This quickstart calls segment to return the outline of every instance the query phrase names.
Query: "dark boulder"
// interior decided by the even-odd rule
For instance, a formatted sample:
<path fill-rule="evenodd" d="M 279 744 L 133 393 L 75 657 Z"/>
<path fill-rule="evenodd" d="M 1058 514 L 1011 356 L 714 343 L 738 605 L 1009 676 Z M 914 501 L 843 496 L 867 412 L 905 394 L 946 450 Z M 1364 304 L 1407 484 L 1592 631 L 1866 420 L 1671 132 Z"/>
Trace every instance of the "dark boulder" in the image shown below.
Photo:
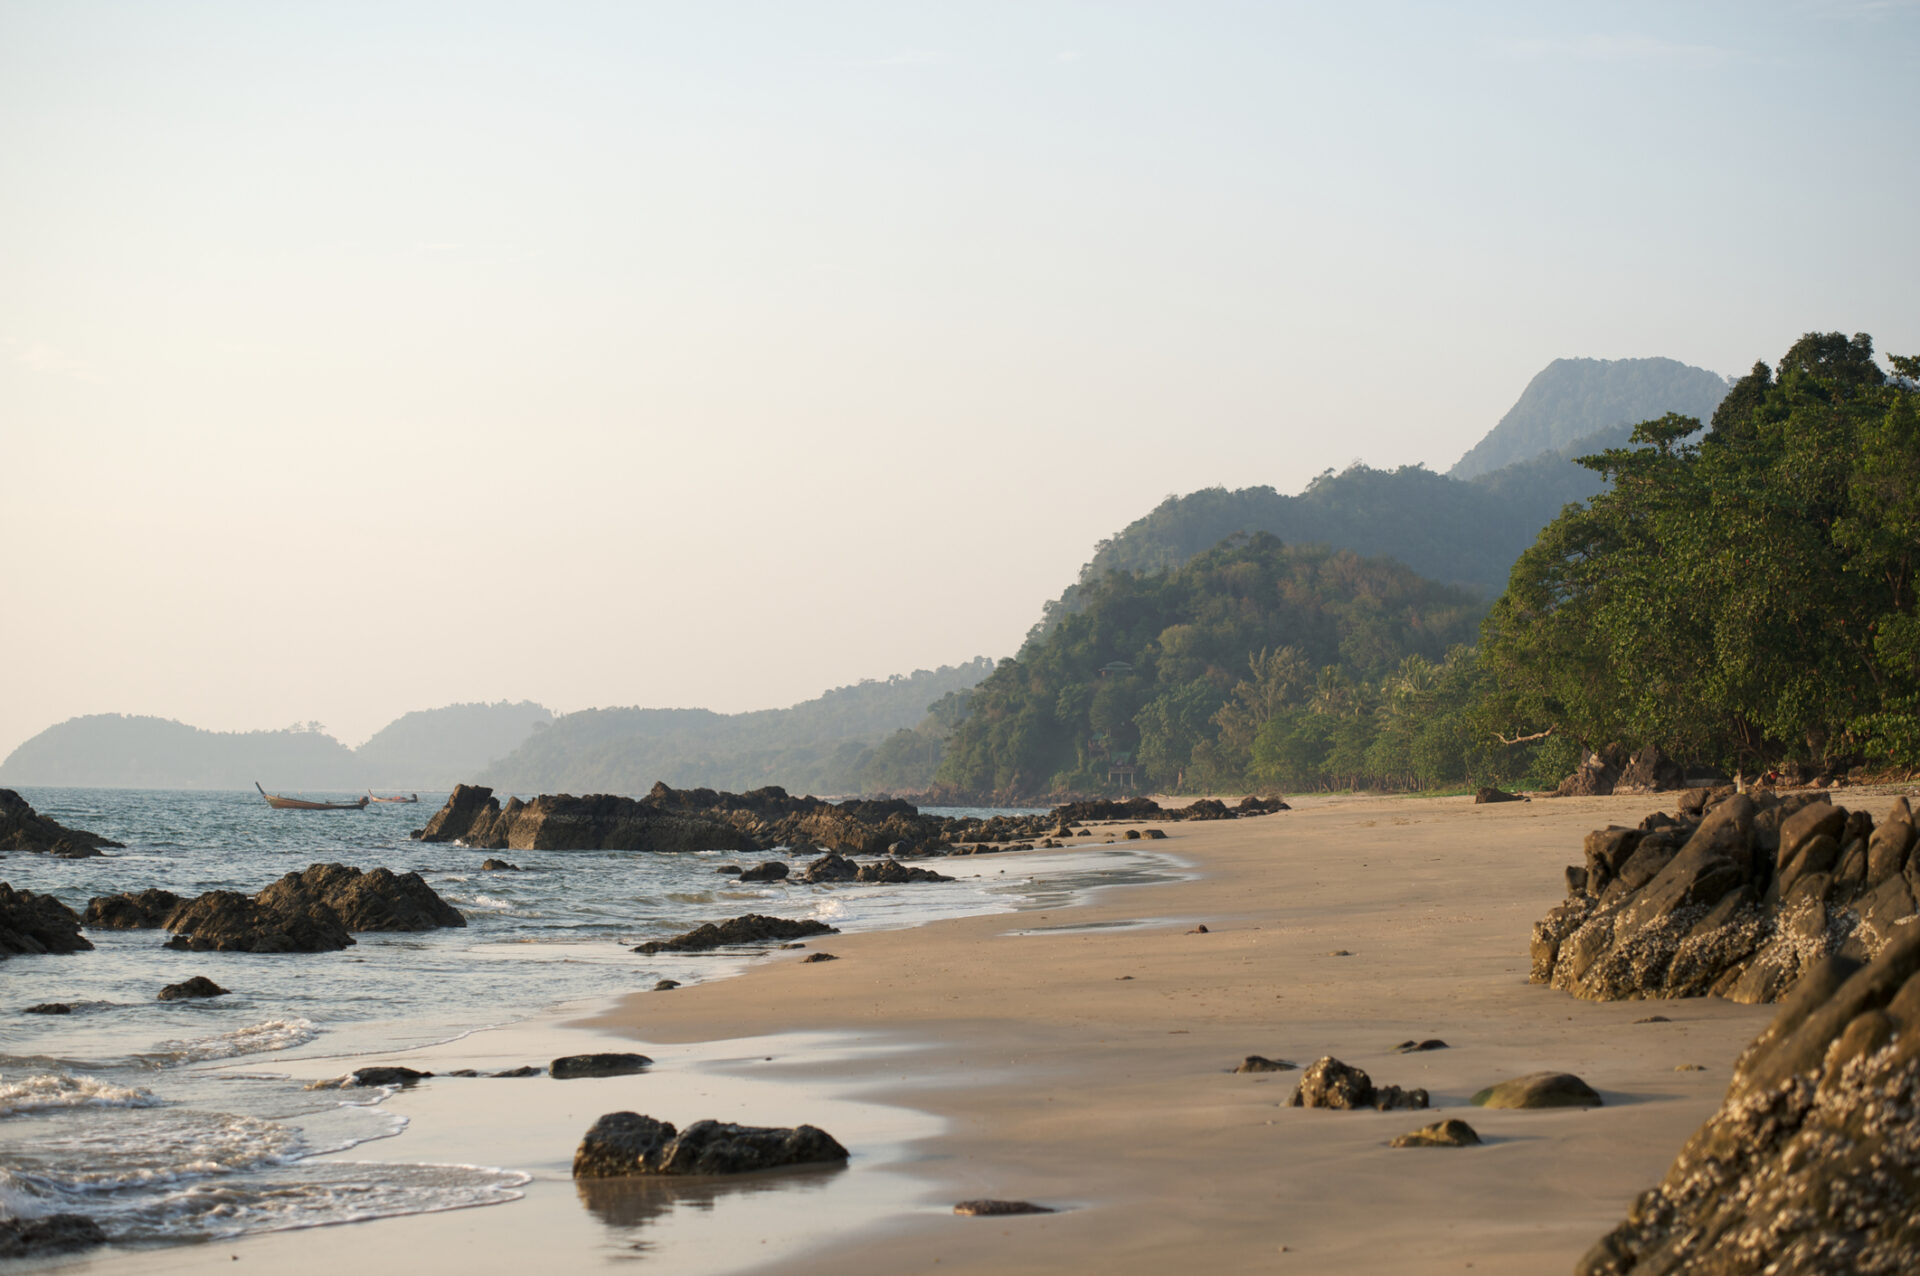
<path fill-rule="evenodd" d="M 617 1112 L 602 1116 L 586 1133 L 573 1158 L 573 1176 L 579 1178 L 643 1175 L 712 1175 L 745 1173 L 796 1165 L 845 1161 L 850 1154 L 827 1133 L 807 1124 L 791 1128 L 753 1127 L 702 1119 L 680 1132 L 670 1123 L 631 1112 Z"/>
<path fill-rule="evenodd" d="M 66 1015 L 73 1013 L 73 1006 L 68 1003 L 41 1003 L 24 1008 L 22 1013 L 42 1015 Z"/>
<path fill-rule="evenodd" d="M 1521 796 L 1506 792 L 1496 787 L 1485 786 L 1478 789 L 1475 796 L 1475 804 L 1489 804 L 1525 801 L 1529 800 Z"/>
<path fill-rule="evenodd" d="M 1647 746 L 1636 752 L 1622 769 L 1613 789 L 1615 793 L 1646 793 L 1670 791 L 1684 787 L 1687 773 L 1657 746 Z"/>
<path fill-rule="evenodd" d="M 37 813 L 16 791 L 0 788 L 0 853 L 15 851 L 48 853 L 67 858 L 82 858 L 98 854 L 100 848 L 121 848 L 123 844 L 83 830 L 71 829 Z"/>
<path fill-rule="evenodd" d="M 858 880 L 859 866 L 851 859 L 829 851 L 811 862 L 802 877 L 805 881 L 812 884 L 847 882 Z"/>
<path fill-rule="evenodd" d="M 350 1084 L 356 1087 L 369 1088 L 394 1086 L 409 1087 L 424 1079 L 432 1077 L 433 1073 L 402 1066 L 372 1066 L 353 1070 L 350 1076 Z"/>
<path fill-rule="evenodd" d="M 1684 1272 L 1715 1276 L 1843 1272 L 1883 1276 L 1920 1269 L 1920 1128 L 1911 1117 L 1920 1107 L 1920 928 L 1906 927 L 1865 967 L 1841 957 L 1824 958 L 1797 982 L 1771 1025 L 1742 1055 L 1720 1110 L 1687 1140 L 1661 1183 L 1638 1196 L 1625 1221 L 1595 1244 L 1575 1268 L 1581 1276 L 1640 1276 Z"/>
<path fill-rule="evenodd" d="M 85 1216 L 73 1214 L 54 1214 L 33 1218 L 16 1218 L 0 1219 L 0 1259 L 27 1258 L 39 1255 L 80 1250 L 105 1244 L 108 1238 L 98 1224 Z"/>
<path fill-rule="evenodd" d="M 1233 1071 L 1237 1073 L 1259 1073 L 1297 1070 L 1299 1065 L 1283 1060 L 1273 1059 L 1258 1055 L 1248 1055 Z"/>
<path fill-rule="evenodd" d="M 756 914 L 748 914 L 718 923 L 708 923 L 673 938 L 643 943 L 632 951 L 643 954 L 704 951 L 727 946 L 757 945 L 792 940 L 814 935 L 838 933 L 837 929 L 815 920 L 791 920 Z"/>
<path fill-rule="evenodd" d="M 555 1058 L 547 1069 L 554 1079 L 574 1079 L 636 1074 L 645 1070 L 653 1062 L 650 1058 L 641 1054 L 625 1052 L 602 1052 Z"/>
<path fill-rule="evenodd" d="M 89 928 L 116 929 L 151 929 L 163 927 L 173 912 L 184 901 L 173 892 L 158 888 L 150 888 L 137 893 L 90 898 L 84 917 L 84 925 Z"/>
<path fill-rule="evenodd" d="M 503 859 L 489 857 L 480 864 L 480 871 L 524 871 L 517 865 Z"/>
<path fill-rule="evenodd" d="M 1371 1108 L 1383 1111 L 1398 1108 L 1424 1109 L 1429 1105 L 1426 1090 L 1403 1091 L 1397 1086 L 1376 1087 L 1367 1072 L 1326 1055 L 1308 1067 L 1289 1101 L 1289 1106 L 1343 1109 Z"/>
<path fill-rule="evenodd" d="M 768 883 L 786 879 L 789 874 L 789 867 L 786 863 L 778 861 L 767 861 L 743 870 L 739 875 L 737 880 L 744 883 Z"/>
<path fill-rule="evenodd" d="M 229 995 L 229 991 L 205 976 L 196 976 L 187 980 L 168 985 L 161 989 L 156 999 L 162 1001 L 218 997 Z"/>
<path fill-rule="evenodd" d="M 289 873 L 255 896 L 260 905 L 278 911 L 310 913 L 320 908 L 330 909 L 350 932 L 406 932 L 465 927 L 466 921 L 459 911 L 444 901 L 415 871 L 397 875 L 384 867 L 366 871 L 334 863 L 312 865 L 302 872 Z"/>
<path fill-rule="evenodd" d="M 860 865 L 856 880 L 865 883 L 898 884 L 928 882 L 951 882 L 953 878 L 928 869 L 905 865 L 892 858 L 886 858 Z"/>
<path fill-rule="evenodd" d="M 81 933 L 81 918 L 55 897 L 12 888 L 7 882 L 0 882 L 0 957 L 15 955 L 61 954 L 90 950 L 94 947 Z"/>
<path fill-rule="evenodd" d="M 817 951 L 802 959 L 803 964 L 827 962 L 838 960 L 837 956 L 821 951 Z"/>
<path fill-rule="evenodd" d="M 323 907 L 305 912 L 291 912 L 265 907 L 255 899 L 235 891 L 210 891 L 181 906 L 167 919 L 172 936 L 164 946 L 185 951 L 233 951 L 276 954 L 335 951 L 356 943 L 332 909 Z"/>
<path fill-rule="evenodd" d="M 1577 770 L 1563 780 L 1556 790 L 1555 795 L 1560 797 L 1579 796 L 1606 796 L 1613 793 L 1619 774 L 1618 768 L 1607 763 L 1599 754 L 1590 754 Z"/>
<path fill-rule="evenodd" d="M 1138 820 L 1174 818 L 1162 810 L 1158 803 L 1148 798 L 1134 798 L 1125 800 L 1102 799 L 1070 803 L 1054 808 L 1049 817 L 1049 822 L 1056 825 L 1063 823 L 1082 824 L 1093 821 Z"/>

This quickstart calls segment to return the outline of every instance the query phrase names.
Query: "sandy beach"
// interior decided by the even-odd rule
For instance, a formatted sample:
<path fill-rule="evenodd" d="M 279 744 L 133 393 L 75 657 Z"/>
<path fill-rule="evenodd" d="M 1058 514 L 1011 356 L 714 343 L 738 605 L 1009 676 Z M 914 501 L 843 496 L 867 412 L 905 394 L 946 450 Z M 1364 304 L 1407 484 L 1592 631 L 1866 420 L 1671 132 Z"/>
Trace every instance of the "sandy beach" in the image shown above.
<path fill-rule="evenodd" d="M 640 1049 L 659 1060 L 648 1075 L 589 1081 L 436 1081 L 387 1100 L 412 1122 L 406 1134 L 350 1156 L 511 1166 L 534 1176 L 515 1204 L 60 1264 L 99 1273 L 193 1271 L 255 1261 L 283 1272 L 576 1270 L 646 1258 L 649 1271 L 1150 1272 L 1191 1260 L 1225 1272 L 1566 1272 L 1720 1102 L 1732 1061 L 1773 1012 L 1715 1001 L 1588 1003 L 1527 983 L 1528 927 L 1563 895 L 1561 872 L 1589 829 L 1661 809 L 1657 795 L 1472 805 L 1470 799 L 1300 799 L 1293 811 L 1245 821 L 1162 825 L 1184 881 L 1101 891 L 1083 906 L 944 921 L 912 930 L 824 937 L 808 946 L 839 960 L 806 964 L 783 952 L 732 978 L 630 997 L 605 1016 L 526 1023 L 393 1059 L 429 1068 L 509 1066 L 592 1048 Z M 727 1184 L 576 1190 L 566 1171 L 578 1137 L 600 1113 L 628 1108 L 683 1123 L 702 1117 L 825 1127 L 855 1151 L 849 1169 Z M 1377 1083 L 1428 1089 L 1435 1112 L 1328 1112 L 1286 1108 L 1298 1073 L 1232 1074 L 1248 1053 L 1306 1063 L 1328 1053 L 1367 1070 Z M 1545 1068 L 1579 1073 L 1605 1097 L 1599 1110 L 1488 1112 L 1466 1105 L 1480 1087 Z M 1444 1116 L 1465 1116 L 1487 1142 L 1471 1149 L 1388 1149 L 1389 1138 Z M 1035 1200 L 1061 1212 L 1009 1220 L 954 1217 L 952 1203 L 980 1196 Z M 1402 1056 L 1395 1044 L 1437 1036 L 1449 1049 Z"/>

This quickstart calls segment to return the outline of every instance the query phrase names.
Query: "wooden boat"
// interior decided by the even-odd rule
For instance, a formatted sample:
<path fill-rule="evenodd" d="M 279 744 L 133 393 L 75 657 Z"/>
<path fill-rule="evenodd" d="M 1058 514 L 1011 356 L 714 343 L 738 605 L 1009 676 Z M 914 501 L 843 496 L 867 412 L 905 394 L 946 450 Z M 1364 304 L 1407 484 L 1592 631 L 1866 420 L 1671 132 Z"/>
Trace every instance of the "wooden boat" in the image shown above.
<path fill-rule="evenodd" d="M 370 798 L 364 797 L 354 802 L 344 803 L 317 802 L 268 794 L 264 790 L 256 780 L 256 787 L 271 809 L 279 810 L 355 810 L 364 809 L 368 804 Z"/>
<path fill-rule="evenodd" d="M 384 796 L 372 795 L 369 790 L 369 797 L 372 802 L 378 804 L 413 804 L 419 801 L 417 793 L 401 796 Z"/>

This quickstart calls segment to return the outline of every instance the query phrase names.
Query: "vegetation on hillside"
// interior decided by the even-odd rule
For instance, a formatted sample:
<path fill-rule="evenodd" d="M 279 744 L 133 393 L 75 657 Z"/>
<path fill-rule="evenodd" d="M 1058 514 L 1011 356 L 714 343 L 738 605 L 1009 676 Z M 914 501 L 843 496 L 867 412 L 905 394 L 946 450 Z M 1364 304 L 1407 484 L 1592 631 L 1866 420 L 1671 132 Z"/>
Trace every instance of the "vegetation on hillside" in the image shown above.
<path fill-rule="evenodd" d="M 1670 415 L 1638 425 L 1630 447 L 1610 449 L 1586 463 L 1612 482 L 1606 493 L 1556 519 L 1520 560 L 1486 624 L 1482 655 L 1489 681 L 1487 711 L 1529 733 L 1551 729 L 1573 744 L 1658 744 L 1672 753 L 1749 767 L 1791 760 L 1817 765 L 1920 761 L 1920 615 L 1916 614 L 1916 569 L 1920 567 L 1920 417 L 1915 416 L 1920 360 L 1894 357 L 1891 379 L 1874 361 L 1870 337 L 1814 332 L 1793 345 L 1775 371 L 1762 362 L 1736 384 L 1697 443 L 1698 419 Z"/>

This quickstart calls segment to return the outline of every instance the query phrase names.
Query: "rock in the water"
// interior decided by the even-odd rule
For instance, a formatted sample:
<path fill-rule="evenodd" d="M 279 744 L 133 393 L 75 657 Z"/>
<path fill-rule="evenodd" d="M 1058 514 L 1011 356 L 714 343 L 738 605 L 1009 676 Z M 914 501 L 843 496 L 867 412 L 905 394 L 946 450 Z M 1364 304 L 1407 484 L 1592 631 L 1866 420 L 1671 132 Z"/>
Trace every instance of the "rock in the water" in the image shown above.
<path fill-rule="evenodd" d="M 890 857 L 861 865 L 858 874 L 858 880 L 867 883 L 897 884 L 927 882 L 951 882 L 953 878 L 928 869 L 905 865 Z"/>
<path fill-rule="evenodd" d="M 535 1065 L 525 1065 L 515 1068 L 503 1070 L 489 1075 L 495 1078 L 520 1078 L 544 1075 L 546 1070 Z"/>
<path fill-rule="evenodd" d="M 96 1222 L 84 1216 L 73 1214 L 54 1214 L 33 1218 L 16 1218 L 0 1219 L 0 1258 L 11 1259 L 83 1249 L 105 1244 L 108 1238 Z"/>
<path fill-rule="evenodd" d="M 1055 1213 L 1055 1209 L 1030 1202 L 993 1199 L 975 1199 L 956 1203 L 953 1211 L 957 1216 L 996 1217 Z"/>
<path fill-rule="evenodd" d="M 279 953 L 333 951 L 354 944 L 351 931 L 417 931 L 440 927 L 465 927 L 465 918 L 413 872 L 398 875 L 383 867 L 368 872 L 338 864 L 316 864 L 301 872 L 289 873 L 253 897 L 233 891 L 211 891 L 178 906 L 164 920 L 173 936 L 165 946 L 181 950 Z"/>
<path fill-rule="evenodd" d="M 603 1115 L 585 1135 L 574 1156 L 573 1176 L 579 1178 L 649 1175 L 736 1174 L 796 1165 L 847 1160 L 848 1151 L 827 1133 L 807 1124 L 791 1128 L 753 1127 L 702 1119 L 680 1132 L 672 1124 L 628 1111 Z"/>
<path fill-rule="evenodd" d="M 1575 1269 L 1582 1276 L 1654 1276 L 1658 1273 L 1699 1273 L 1703 1276 L 1757 1276 L 1761 1273 L 1844 1273 L 1883 1276 L 1920 1270 L 1920 1065 L 1920 927 L 1907 927 L 1867 966 L 1834 956 L 1817 963 L 1786 996 L 1772 1025 L 1742 1055 L 1722 1107 L 1687 1141 L 1661 1183 L 1638 1197 L 1624 1222 L 1593 1246 Z"/>
<path fill-rule="evenodd" d="M 71 1014 L 74 1008 L 68 1003 L 41 1003 L 24 1008 L 22 1013 L 44 1015 L 64 1015 Z"/>
<path fill-rule="evenodd" d="M 1422 1147 L 1459 1147 L 1480 1145 L 1481 1141 L 1476 1131 L 1466 1122 L 1450 1118 L 1395 1137 L 1388 1145 L 1395 1148 Z"/>
<path fill-rule="evenodd" d="M 1540 1072 L 1498 1083 L 1473 1095 L 1470 1101 L 1473 1105 L 1493 1109 L 1529 1109 L 1602 1106 L 1601 1096 L 1577 1076 L 1569 1073 Z"/>
<path fill-rule="evenodd" d="M 1843 950 L 1871 958 L 1917 913 L 1909 865 L 1914 837 L 1907 807 L 1898 803 L 1877 829 L 1869 816 L 1833 805 L 1825 794 L 1737 794 L 1731 790 L 1690 790 L 1675 816 L 1651 815 L 1637 828 L 1607 828 L 1587 835 L 1582 872 L 1569 871 L 1570 897 L 1534 925 L 1531 945 L 1532 979 L 1595 1000 L 1715 994 L 1746 1003 L 1778 1000 L 1820 958 Z"/>
<path fill-rule="evenodd" d="M 196 976 L 186 980 L 165 986 L 157 995 L 157 1000 L 166 1001 L 200 998 L 209 998 L 228 995 L 229 991 L 205 976 Z"/>
<path fill-rule="evenodd" d="M 82 923 L 89 928 L 118 929 L 147 929 L 160 928 L 183 901 L 180 896 L 161 888 L 150 888 L 137 893 L 90 898 Z"/>
<path fill-rule="evenodd" d="M 744 870 L 738 876 L 739 882 L 772 882 L 786 879 L 789 874 L 789 867 L 786 863 L 778 861 L 766 861 Z"/>
<path fill-rule="evenodd" d="M 570 1079 L 630 1075 L 644 1071 L 653 1061 L 642 1054 L 623 1052 L 602 1052 L 557 1058 L 552 1061 L 548 1070 L 550 1075 L 556 1079 Z"/>
<path fill-rule="evenodd" d="M 657 981 L 653 989 L 655 991 L 667 991 L 677 988 L 681 986 L 680 982 L 669 978 L 664 978 Z"/>
<path fill-rule="evenodd" d="M 860 867 L 851 859 L 831 851 L 810 863 L 802 876 L 805 881 L 813 884 L 857 881 Z"/>
<path fill-rule="evenodd" d="M 372 1066 L 353 1070 L 351 1074 L 351 1085 L 358 1087 L 412 1086 L 422 1079 L 433 1077 L 433 1073 L 402 1066 Z"/>
<path fill-rule="evenodd" d="M 816 920 L 791 920 L 756 914 L 748 914 L 719 923 L 709 923 L 670 939 L 641 944 L 632 951 L 639 953 L 680 952 L 703 951 L 721 947 L 779 942 L 813 935 L 839 933 L 836 929 Z"/>
<path fill-rule="evenodd" d="M 15 851 L 48 853 L 67 858 L 81 858 L 97 855 L 101 848 L 121 848 L 123 844 L 83 830 L 71 829 L 37 813 L 16 791 L 0 788 L 0 853 Z"/>
<path fill-rule="evenodd" d="M 480 871 L 523 871 L 518 865 L 504 859 L 490 857 L 481 862 Z"/>
<path fill-rule="evenodd" d="M 1269 1058 L 1255 1054 L 1246 1056 L 1240 1064 L 1233 1071 L 1237 1073 L 1253 1073 L 1297 1070 L 1299 1065 L 1289 1061 Z"/>
<path fill-rule="evenodd" d="M 1384 1111 L 1396 1108 L 1425 1109 L 1428 1105 L 1428 1096 L 1424 1088 L 1403 1092 L 1399 1086 L 1376 1087 L 1367 1072 L 1326 1055 L 1308 1067 L 1289 1102 L 1290 1106 L 1347 1109 L 1371 1108 Z"/>
<path fill-rule="evenodd" d="M 839 960 L 835 955 L 824 952 L 815 952 L 802 959 L 802 964 L 807 964 Z"/>
<path fill-rule="evenodd" d="M 1521 796 L 1506 792 L 1496 787 L 1485 786 L 1478 789 L 1475 796 L 1475 804 L 1490 804 L 1521 801 L 1529 800 Z"/>
<path fill-rule="evenodd" d="M 53 896 L 37 894 L 29 890 L 16 890 L 5 882 L 0 882 L 0 958 L 12 955 L 64 954 L 93 949 L 93 945 L 80 932 L 81 918 Z"/>

